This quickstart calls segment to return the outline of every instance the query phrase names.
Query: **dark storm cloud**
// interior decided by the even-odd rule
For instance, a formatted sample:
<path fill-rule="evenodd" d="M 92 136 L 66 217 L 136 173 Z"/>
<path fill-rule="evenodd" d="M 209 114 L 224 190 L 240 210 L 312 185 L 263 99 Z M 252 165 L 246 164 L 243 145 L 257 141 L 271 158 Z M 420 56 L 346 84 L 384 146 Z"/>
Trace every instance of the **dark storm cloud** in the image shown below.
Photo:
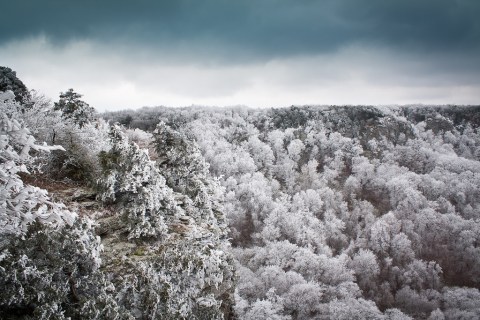
<path fill-rule="evenodd" d="M 189 54 L 202 54 L 218 56 L 229 56 L 234 53 L 239 57 L 254 58 L 274 58 L 298 54 L 307 55 L 332 52 L 343 46 L 355 43 L 408 51 L 429 52 L 476 52 L 480 46 L 480 0 L 338 0 L 324 1 L 302 0 L 291 1 L 287 0 L 177 0 L 165 1 L 143 0 L 132 1 L 118 0 L 102 1 L 28 0 L 15 0 L 3 4 L 0 16 L 0 43 L 41 34 L 45 35 L 55 43 L 61 43 L 74 39 L 82 39 L 145 46 Z"/>

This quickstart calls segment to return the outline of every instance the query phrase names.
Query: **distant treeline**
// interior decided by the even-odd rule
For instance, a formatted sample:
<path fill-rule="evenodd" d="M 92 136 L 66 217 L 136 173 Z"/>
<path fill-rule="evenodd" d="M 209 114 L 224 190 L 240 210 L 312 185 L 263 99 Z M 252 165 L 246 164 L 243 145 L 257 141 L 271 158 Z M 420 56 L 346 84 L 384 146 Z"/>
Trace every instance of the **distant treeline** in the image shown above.
<path fill-rule="evenodd" d="M 117 122 L 132 129 L 136 128 L 146 131 L 154 130 L 160 119 L 168 119 L 170 125 L 178 126 L 193 119 L 205 111 L 223 110 L 227 112 L 238 112 L 242 114 L 259 115 L 255 122 L 256 127 L 262 130 L 262 124 L 269 118 L 275 128 L 293 128 L 304 125 L 309 120 L 329 120 L 331 112 L 335 110 L 336 117 L 342 113 L 341 119 L 348 122 L 340 124 L 333 122 L 332 130 L 352 130 L 344 133 L 352 135 L 366 124 L 372 124 L 375 120 L 386 116 L 383 111 L 392 112 L 402 116 L 415 124 L 426 120 L 427 128 L 435 131 L 452 129 L 454 127 L 461 130 L 467 123 L 476 128 L 480 126 L 480 105 L 409 105 L 405 106 L 377 107 L 371 106 L 294 106 L 282 108 L 254 109 L 246 107 L 208 107 L 198 106 L 178 108 L 161 107 L 146 107 L 136 110 L 125 110 L 103 113 L 102 118 L 113 123 Z M 451 121 L 440 120 L 439 115 Z"/>

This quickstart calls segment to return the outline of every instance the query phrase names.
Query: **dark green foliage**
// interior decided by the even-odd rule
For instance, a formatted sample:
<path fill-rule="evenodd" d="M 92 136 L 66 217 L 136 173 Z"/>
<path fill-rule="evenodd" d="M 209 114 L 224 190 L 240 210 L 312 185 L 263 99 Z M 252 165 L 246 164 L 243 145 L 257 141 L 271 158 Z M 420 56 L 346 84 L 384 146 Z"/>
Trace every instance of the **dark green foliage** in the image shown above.
<path fill-rule="evenodd" d="M 308 111 L 308 108 L 302 108 L 294 106 L 289 107 L 291 108 L 279 109 L 272 109 L 272 113 L 271 116 L 273 124 L 276 128 L 296 128 L 300 126 L 304 126 L 308 120 L 312 118 Z"/>
<path fill-rule="evenodd" d="M 98 156 L 101 167 L 104 174 L 107 174 L 117 166 L 120 158 L 120 152 L 116 151 L 111 151 L 107 152 L 105 151 L 101 151 Z"/>
<path fill-rule="evenodd" d="M 16 72 L 9 68 L 0 66 L 0 91 L 5 91 L 10 90 L 14 92 L 16 101 L 21 103 L 25 103 L 29 100 L 30 95 L 27 88 L 21 80 L 16 77 Z"/>
<path fill-rule="evenodd" d="M 133 117 L 130 115 L 128 113 L 125 117 L 120 120 L 119 119 L 119 123 L 123 125 L 128 128 L 132 122 L 133 121 Z"/>
<path fill-rule="evenodd" d="M 416 123 L 426 121 L 427 123 L 427 128 L 432 129 L 434 132 L 450 130 L 454 127 L 458 129 L 463 129 L 468 123 L 474 128 L 480 127 L 480 105 L 472 106 L 460 106 L 450 105 L 448 106 L 413 106 L 403 107 L 402 110 L 405 117 L 409 120 Z M 437 124 L 442 121 L 446 127 L 440 128 L 432 124 Z M 449 119 L 450 125 L 444 122 Z M 439 114 L 442 117 L 438 117 Z"/>
<path fill-rule="evenodd" d="M 46 164 L 44 168 L 53 179 L 60 180 L 66 178 L 70 180 L 78 182 L 87 181 L 91 178 L 91 173 L 86 163 L 82 163 L 80 159 L 76 158 L 68 152 L 62 151 L 53 151 L 48 157 L 48 164 Z"/>

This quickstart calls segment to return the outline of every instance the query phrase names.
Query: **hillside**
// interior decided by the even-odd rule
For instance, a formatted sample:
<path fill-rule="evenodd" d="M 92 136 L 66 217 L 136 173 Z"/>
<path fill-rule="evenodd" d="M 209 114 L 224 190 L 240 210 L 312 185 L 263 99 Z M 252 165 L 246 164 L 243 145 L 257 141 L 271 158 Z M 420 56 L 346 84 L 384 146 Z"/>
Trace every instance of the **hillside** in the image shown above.
<path fill-rule="evenodd" d="M 157 148 L 166 152 L 165 156 L 172 157 L 188 153 L 190 166 L 187 176 L 175 163 L 164 165 L 151 160 L 147 150 L 139 148 L 128 136 L 128 131 L 117 126 L 108 126 L 93 114 L 83 119 L 84 113 L 76 110 L 73 116 L 56 110 L 36 97 L 31 98 L 31 105 L 23 105 L 16 101 L 12 92 L 0 93 L 1 127 L 1 147 L 0 176 L 1 180 L 0 283 L 3 289 L 0 295 L 0 318 L 5 319 L 222 319 L 232 317 L 234 268 L 226 236 L 227 228 L 218 193 L 219 185 L 207 174 L 206 166 L 196 146 L 169 128 L 157 131 Z M 48 146 L 35 141 L 36 140 L 54 142 L 56 146 Z"/>
<path fill-rule="evenodd" d="M 0 318 L 5 319 L 408 319 L 477 319 L 480 315 L 480 106 L 409 106 L 387 107 L 361 106 L 312 106 L 266 109 L 232 108 L 150 108 L 99 115 L 71 89 L 54 104 L 34 92 L 15 98 L 20 92 L 0 92 L 0 185 L 0 286 Z"/>
<path fill-rule="evenodd" d="M 128 116 L 130 127 L 151 128 L 159 120 L 190 137 L 197 142 L 213 174 L 225 189 L 226 199 L 225 205 L 239 281 L 236 287 L 236 311 L 241 319 L 354 319 L 409 319 L 442 319 L 475 318 L 479 316 L 480 251 L 479 247 L 480 153 L 479 119 L 480 106 L 325 107 L 305 106 L 263 110 L 240 108 L 188 108 L 182 109 L 154 108 L 105 114 L 106 119 L 123 122 Z"/>

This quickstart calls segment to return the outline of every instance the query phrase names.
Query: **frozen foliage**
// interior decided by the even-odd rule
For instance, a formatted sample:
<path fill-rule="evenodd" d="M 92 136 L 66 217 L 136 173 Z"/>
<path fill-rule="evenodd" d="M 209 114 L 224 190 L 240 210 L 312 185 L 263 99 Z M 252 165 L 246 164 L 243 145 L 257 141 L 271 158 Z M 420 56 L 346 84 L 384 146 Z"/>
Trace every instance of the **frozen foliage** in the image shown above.
<path fill-rule="evenodd" d="M 179 168 L 172 164 L 160 167 L 150 159 L 147 151 L 130 142 L 122 128 L 113 125 L 108 131 L 105 121 L 97 120 L 80 123 L 54 110 L 48 101 L 39 96 L 32 95 L 29 110 L 15 102 L 13 93 L 0 93 L 0 143 L 1 221 L 0 234 L 0 319 L 228 319 L 232 313 L 234 276 L 233 263 L 226 237 L 227 231 L 221 202 L 223 190 L 210 176 L 204 160 L 194 143 L 181 139 L 163 147 L 159 141 L 152 149 L 168 149 L 171 155 L 193 152 L 192 165 L 184 178 L 186 189 L 173 189 L 167 185 L 165 177 L 173 177 Z M 30 185 L 24 181 L 36 182 L 35 177 L 39 175 L 55 185 L 58 181 L 50 177 L 77 179 L 77 173 L 82 175 L 75 184 L 94 185 L 100 193 L 99 200 L 93 207 L 99 209 L 101 200 L 106 209 L 96 213 L 93 209 L 80 211 L 91 216 L 81 218 L 64 204 L 51 201 L 46 190 Z M 31 125 L 36 138 L 63 146 L 52 147 L 36 144 L 35 139 L 24 125 Z M 133 136 L 142 143 L 151 140 L 151 134 L 137 131 Z M 78 207 L 70 199 L 66 199 L 73 208 Z M 64 175 L 55 175 L 55 171 L 63 171 Z M 92 176 L 100 179 L 91 182 Z M 56 153 L 51 157 L 45 155 L 49 153 Z M 55 193 L 57 199 L 62 192 Z"/>
<path fill-rule="evenodd" d="M 184 187 L 178 188 L 167 184 L 164 175 L 168 179 L 178 174 L 179 166 L 162 162 L 159 167 L 148 157 L 148 152 L 130 141 L 120 127 L 114 125 L 110 131 L 111 150 L 100 154 L 104 175 L 98 182 L 102 190 L 101 197 L 105 203 L 113 203 L 123 221 L 118 231 L 108 231 L 105 240 L 108 250 L 105 267 L 117 289 L 117 298 L 125 313 L 135 318 L 148 319 L 154 318 L 171 319 L 221 319 L 229 314 L 232 302 L 233 276 L 233 263 L 228 252 L 228 243 L 223 237 L 226 233 L 226 226 L 217 222 L 224 220 L 220 205 L 214 196 L 222 194 L 216 184 L 207 175 L 201 155 L 185 160 L 185 168 L 190 160 L 199 162 L 188 169 L 188 175 L 183 176 Z M 187 141 L 180 139 L 168 144 L 164 141 L 155 141 L 156 150 L 169 150 L 170 155 L 183 153 Z M 189 143 L 187 151 L 195 150 L 195 146 Z"/>
<path fill-rule="evenodd" d="M 355 107 L 297 107 L 269 110 L 233 109 L 151 109 L 129 114 L 131 123 L 151 127 L 149 120 L 156 113 L 164 123 L 159 126 L 173 126 L 179 134 L 197 142 L 211 172 L 225 189 L 225 207 L 239 276 L 235 295 L 237 316 L 242 319 L 439 319 L 478 318 L 480 314 L 477 304 L 480 285 L 479 216 L 480 204 L 480 147 L 478 107 L 411 107 L 389 108 Z M 166 182 L 173 187 L 185 188 L 183 165 Z M 185 157 L 164 157 L 169 162 L 181 163 Z"/>
<path fill-rule="evenodd" d="M 100 265 L 100 239 L 94 234 L 90 219 L 78 219 L 74 213 L 66 209 L 65 205 L 51 201 L 46 190 L 23 183 L 19 173 L 28 174 L 27 167 L 32 166 L 34 158 L 30 155 L 34 151 L 48 151 L 63 148 L 42 146 L 35 144 L 35 140 L 21 122 L 11 117 L 13 109 L 22 108 L 13 101 L 13 93 L 0 93 L 0 172 L 0 197 L 1 203 L 0 224 L 0 285 L 2 289 L 0 296 L 0 314 L 1 318 L 44 319 L 67 319 L 73 316 L 95 319 L 115 318 L 118 314 L 116 302 L 110 292 L 112 288 L 104 276 L 98 269 Z"/>
<path fill-rule="evenodd" d="M 88 183 L 97 179 L 101 172 L 101 167 L 98 157 L 99 152 L 108 150 L 110 146 L 108 136 L 108 125 L 101 119 L 92 119 L 83 122 L 81 126 L 71 118 L 63 116 L 62 111 L 55 109 L 49 100 L 39 93 L 32 90 L 28 108 L 22 108 L 20 104 L 8 109 L 9 115 L 16 119 L 22 119 L 25 126 L 29 128 L 30 132 L 40 143 L 62 146 L 62 151 L 56 151 L 40 156 L 44 166 L 43 170 L 53 178 L 58 179 L 66 178 L 77 181 Z"/>
<path fill-rule="evenodd" d="M 223 199 L 223 190 L 217 181 L 210 176 L 208 169 L 209 167 L 196 144 L 191 139 L 167 126 L 163 123 L 160 123 L 154 132 L 154 141 L 156 149 L 157 161 L 159 167 L 166 179 L 167 185 L 175 191 L 184 195 L 183 202 L 187 214 L 200 224 L 205 224 L 218 235 L 225 235 L 226 228 L 225 216 L 220 203 Z"/>
<path fill-rule="evenodd" d="M 164 242 L 157 252 L 137 265 L 138 270 L 135 275 L 130 276 L 127 283 L 119 286 L 121 290 L 121 303 L 136 312 L 141 312 L 143 318 L 182 319 L 223 319 L 222 298 L 217 293 L 226 288 L 219 288 L 223 285 L 230 286 L 228 276 L 231 276 L 231 267 L 225 252 L 219 250 L 215 242 L 210 240 L 207 235 L 203 241 L 199 241 L 194 237 L 188 237 L 183 241 L 176 241 Z M 135 287 L 130 287 L 132 281 L 134 281 Z"/>
<path fill-rule="evenodd" d="M 32 92 L 25 105 L 19 104 L 11 92 L 0 93 L 0 184 L 0 287 L 0 317 L 9 319 L 219 319 L 236 317 L 240 319 L 476 319 L 480 317 L 480 164 L 479 107 L 296 107 L 269 110 L 231 109 L 142 109 L 139 114 L 123 112 L 117 116 L 129 129 L 90 117 L 88 107 L 72 89 L 55 108 L 45 98 Z M 51 200 L 46 191 L 26 182 L 41 169 L 50 177 L 72 179 L 84 185 L 96 185 L 103 212 L 83 211 L 97 221 L 79 217 L 63 204 Z M 62 147 L 48 147 L 34 142 L 39 141 Z M 150 129 L 149 134 L 135 128 Z"/>
<path fill-rule="evenodd" d="M 81 128 L 86 124 L 92 122 L 96 117 L 95 113 L 95 109 L 91 107 L 85 102 L 79 99 L 83 96 L 73 91 L 73 89 L 70 89 L 62 94 L 61 92 L 59 101 L 54 104 L 54 110 L 58 110 L 61 111 L 63 117 L 71 120 L 77 125 Z"/>
<path fill-rule="evenodd" d="M 100 242 L 87 221 L 82 223 L 78 219 L 73 225 L 55 229 L 50 226 L 37 223 L 29 226 L 28 232 L 22 237 L 9 236 L 2 237 L 0 261 L 0 284 L 2 288 L 0 295 L 0 316 L 4 319 L 68 319 L 72 318 L 105 319 L 112 319 L 119 318 L 118 307 L 112 295 L 114 288 L 99 270 L 100 261 L 99 254 L 101 247 Z"/>
<path fill-rule="evenodd" d="M 164 215 L 174 215 L 178 210 L 175 205 L 172 190 L 165 187 L 165 180 L 156 167 L 154 162 L 150 160 L 145 150 L 139 149 L 137 145 L 129 142 L 118 126 L 113 126 L 110 130 L 110 139 L 112 146 L 110 150 L 100 154 L 104 175 L 99 183 L 104 190 L 102 196 L 102 201 L 116 201 L 130 232 L 129 238 L 152 237 L 160 237 L 166 233 L 167 227 L 164 221 Z"/>
<path fill-rule="evenodd" d="M 26 128 L 18 121 L 9 116 L 9 111 L 17 107 L 17 103 L 13 99 L 12 92 L 0 93 L 0 180 L 1 184 L 0 193 L 0 234 L 20 234 L 25 232 L 29 224 L 37 220 L 55 225 L 71 224 L 75 218 L 75 214 L 66 210 L 64 206 L 50 200 L 46 191 L 36 187 L 24 184 L 19 175 L 21 173 L 29 173 L 27 168 L 34 161 L 30 155 L 31 151 L 47 151 L 59 148 L 37 145 L 34 138 Z"/>

